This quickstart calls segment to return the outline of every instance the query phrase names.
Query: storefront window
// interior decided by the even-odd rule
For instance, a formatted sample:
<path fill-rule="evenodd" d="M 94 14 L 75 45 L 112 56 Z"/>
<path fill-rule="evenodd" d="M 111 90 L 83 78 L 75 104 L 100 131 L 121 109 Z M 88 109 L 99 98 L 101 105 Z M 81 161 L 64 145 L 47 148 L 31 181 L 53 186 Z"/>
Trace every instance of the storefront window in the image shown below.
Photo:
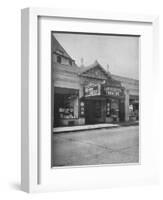
<path fill-rule="evenodd" d="M 134 115 L 133 109 L 133 105 L 131 103 L 129 106 L 129 112 L 130 116 Z"/>
<path fill-rule="evenodd" d="M 139 118 L 139 107 L 138 100 L 136 99 L 130 99 L 129 110 L 129 116 L 130 120 L 135 121 L 133 120 L 138 120 Z"/>
<path fill-rule="evenodd" d="M 119 121 L 119 104 L 118 100 L 112 100 L 111 103 L 111 116 L 113 119 L 113 121 Z"/>
<path fill-rule="evenodd" d="M 77 99 L 77 97 L 73 95 L 67 96 L 68 95 L 64 96 L 63 95 L 63 100 L 62 105 L 58 108 L 59 114 L 59 118 L 62 119 L 72 119 L 77 117 L 77 115 L 76 117 L 74 112 L 75 104 L 75 103 Z"/>
<path fill-rule="evenodd" d="M 79 112 L 78 97 L 78 91 L 73 89 L 61 88 L 55 88 L 54 91 L 54 126 L 65 126 L 69 124 L 68 121 L 73 121 L 77 119 L 78 117 Z"/>

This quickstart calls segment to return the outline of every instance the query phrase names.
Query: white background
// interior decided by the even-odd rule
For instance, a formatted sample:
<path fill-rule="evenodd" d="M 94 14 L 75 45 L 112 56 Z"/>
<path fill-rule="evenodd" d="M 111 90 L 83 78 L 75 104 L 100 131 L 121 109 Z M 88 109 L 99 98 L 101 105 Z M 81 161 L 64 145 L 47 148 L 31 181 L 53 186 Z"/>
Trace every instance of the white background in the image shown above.
<path fill-rule="evenodd" d="M 40 158 L 40 176 L 41 184 L 43 185 L 48 189 L 47 185 L 50 184 L 49 187 L 53 187 L 56 191 L 60 190 L 76 188 L 90 188 L 94 189 L 112 186 L 137 185 L 145 185 L 156 181 L 157 167 L 157 156 L 156 156 L 158 144 L 158 136 L 156 131 L 157 127 L 154 121 L 156 116 L 149 115 L 149 107 L 150 109 L 150 113 L 155 114 L 156 110 L 153 111 L 151 106 L 155 100 L 157 90 L 155 88 L 157 80 L 153 73 L 152 56 L 152 26 L 150 25 L 143 26 L 139 24 L 127 24 L 106 22 L 104 23 L 96 21 L 96 23 L 92 22 L 78 20 L 72 21 L 64 20 L 53 18 L 47 18 L 41 17 L 39 21 L 39 36 L 40 52 L 39 56 L 40 88 L 40 120 L 39 124 L 40 136 L 40 145 L 41 149 Z M 81 32 L 85 30 L 88 32 L 97 32 L 123 34 L 132 34 L 141 35 L 141 58 L 142 58 L 140 71 L 141 77 L 141 91 L 140 95 L 141 99 L 140 110 L 140 116 L 142 120 L 140 126 L 140 133 L 141 165 L 129 166 L 104 167 L 71 169 L 53 170 L 49 168 L 51 161 L 51 154 L 49 146 L 51 145 L 50 128 L 51 130 L 50 118 L 51 108 L 49 103 L 51 98 L 50 77 L 51 62 L 50 53 L 50 41 L 51 37 L 50 32 L 51 30 L 60 31 L 69 31 L 71 32 L 76 31 Z M 31 160 L 35 163 L 35 157 Z M 153 91 L 153 95 L 151 97 L 151 91 Z"/>
<path fill-rule="evenodd" d="M 20 191 L 20 115 L 20 39 L 20 10 L 21 8 L 34 6 L 39 7 L 70 8 L 97 10 L 106 10 L 112 12 L 139 13 L 142 14 L 160 14 L 160 51 L 163 52 L 162 46 L 163 42 L 162 40 L 163 30 L 163 5 L 161 5 L 162 0 L 134 0 L 136 1 L 126 0 L 121 1 L 115 0 L 91 0 L 93 1 L 85 0 L 41 0 L 32 1 L 28 0 L 22 1 L 24 0 L 5 0 L 1 2 L 0 15 L 1 22 L 0 41 L 0 55 L 1 60 L 0 71 L 0 89 L 1 93 L 0 104 L 0 125 L 1 129 L 0 148 L 0 199 L 48 199 L 124 199 L 153 199 L 157 199 L 158 200 L 163 198 L 163 174 L 161 171 L 161 181 L 160 186 L 154 186 L 119 188 L 115 188 L 106 190 L 86 191 L 65 192 L 37 194 L 30 194 L 30 195 Z M 158 126 L 160 130 L 160 133 L 163 132 L 161 120 L 163 111 L 163 107 L 161 104 L 163 100 L 162 96 L 162 92 L 160 89 L 160 97 L 158 100 L 158 104 L 154 106 L 158 109 L 157 115 L 158 121 Z M 160 67 L 159 75 L 160 75 L 160 83 L 158 87 L 162 84 L 163 88 L 163 81 L 161 79 L 163 71 Z M 160 53 L 160 66 L 162 65 L 162 54 Z M 163 157 L 162 155 L 161 164 L 161 169 L 163 169 Z M 162 144 L 163 138 L 161 135 L 160 143 Z M 161 151 L 163 154 L 163 150 L 161 147 Z"/>

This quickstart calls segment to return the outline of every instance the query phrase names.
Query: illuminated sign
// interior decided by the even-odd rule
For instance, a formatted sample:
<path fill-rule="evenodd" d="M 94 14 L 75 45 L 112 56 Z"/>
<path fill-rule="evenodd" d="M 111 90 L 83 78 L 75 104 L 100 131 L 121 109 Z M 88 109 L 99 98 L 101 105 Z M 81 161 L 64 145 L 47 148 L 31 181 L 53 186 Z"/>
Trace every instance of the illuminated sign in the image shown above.
<path fill-rule="evenodd" d="M 84 87 L 84 93 L 85 97 L 94 96 L 102 95 L 101 94 L 101 85 L 99 84 L 94 85 L 96 84 L 91 84 L 89 85 Z"/>

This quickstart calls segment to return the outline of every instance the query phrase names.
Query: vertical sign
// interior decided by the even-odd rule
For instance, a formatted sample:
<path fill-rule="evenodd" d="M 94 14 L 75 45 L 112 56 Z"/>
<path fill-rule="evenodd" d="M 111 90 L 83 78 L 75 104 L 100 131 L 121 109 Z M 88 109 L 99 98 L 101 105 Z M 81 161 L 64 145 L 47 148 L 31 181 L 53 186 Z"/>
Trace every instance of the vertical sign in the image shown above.
<path fill-rule="evenodd" d="M 80 116 L 83 117 L 84 117 L 85 113 L 85 105 L 84 101 L 80 101 Z"/>
<path fill-rule="evenodd" d="M 106 114 L 108 118 L 110 115 L 111 105 L 110 101 L 107 101 L 106 104 Z"/>

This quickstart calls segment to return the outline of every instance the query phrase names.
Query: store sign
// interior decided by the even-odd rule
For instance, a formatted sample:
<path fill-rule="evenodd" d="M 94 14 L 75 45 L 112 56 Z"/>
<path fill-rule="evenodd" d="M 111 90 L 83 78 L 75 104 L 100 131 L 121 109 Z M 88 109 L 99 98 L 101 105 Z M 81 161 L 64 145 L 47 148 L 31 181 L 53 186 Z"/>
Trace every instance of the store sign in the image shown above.
<path fill-rule="evenodd" d="M 110 116 L 111 106 L 110 102 L 107 102 L 106 107 L 106 114 L 108 118 Z"/>
<path fill-rule="evenodd" d="M 96 84 L 94 84 L 90 84 L 92 85 L 85 86 L 84 89 L 84 93 L 85 97 L 96 96 L 101 95 L 101 85 L 99 84 L 94 85 Z"/>
<path fill-rule="evenodd" d="M 107 87 L 103 90 L 105 90 L 105 94 L 110 96 L 114 96 L 118 97 L 123 95 L 122 90 L 119 88 Z"/>
<path fill-rule="evenodd" d="M 85 103 L 82 101 L 80 101 L 80 115 L 82 118 L 85 114 Z"/>

